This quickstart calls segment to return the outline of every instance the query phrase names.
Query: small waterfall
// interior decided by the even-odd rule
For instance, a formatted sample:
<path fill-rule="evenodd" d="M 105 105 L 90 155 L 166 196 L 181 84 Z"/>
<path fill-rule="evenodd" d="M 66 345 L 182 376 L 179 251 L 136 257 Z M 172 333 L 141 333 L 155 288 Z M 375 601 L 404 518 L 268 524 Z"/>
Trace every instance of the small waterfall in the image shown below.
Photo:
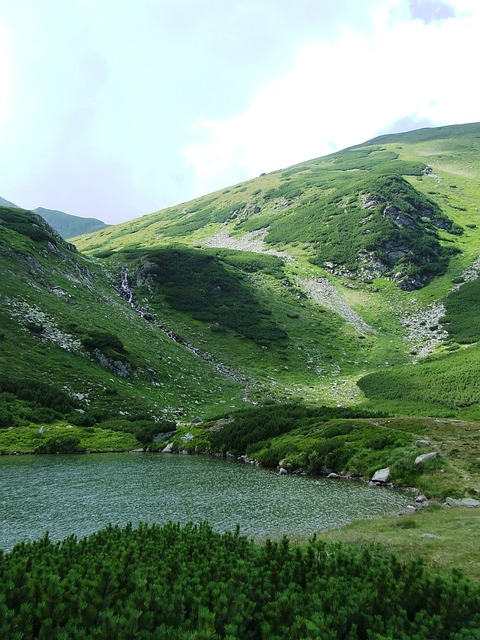
<path fill-rule="evenodd" d="M 228 366 L 214 362 L 212 356 L 190 344 L 182 338 L 167 328 L 156 322 L 154 316 L 138 304 L 136 300 L 128 278 L 128 270 L 125 266 L 122 271 L 121 279 L 118 286 L 118 290 L 121 297 L 128 301 L 131 307 L 147 321 L 156 325 L 168 338 L 181 345 L 194 354 L 204 360 L 212 363 L 216 370 L 227 377 L 231 380 L 240 384 L 246 385 L 246 380 Z M 249 402 L 247 390 L 244 399 Z"/>

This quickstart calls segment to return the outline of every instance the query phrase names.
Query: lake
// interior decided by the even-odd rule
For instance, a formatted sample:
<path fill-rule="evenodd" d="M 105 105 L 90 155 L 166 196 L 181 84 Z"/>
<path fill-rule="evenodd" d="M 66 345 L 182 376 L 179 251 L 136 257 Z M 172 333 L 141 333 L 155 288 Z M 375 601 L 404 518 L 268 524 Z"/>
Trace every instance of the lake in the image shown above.
<path fill-rule="evenodd" d="M 21 541 L 37 539 L 48 531 L 51 539 L 57 540 L 73 533 L 79 537 L 87 535 L 111 523 L 124 525 L 130 522 L 165 523 L 171 520 L 183 523 L 208 521 L 217 531 L 233 530 L 238 523 L 242 533 L 256 538 L 275 537 L 282 535 L 307 535 L 341 526 L 355 520 L 397 513 L 413 500 L 406 493 L 385 488 L 374 488 L 360 482 L 296 476 L 278 476 L 275 471 L 213 457 L 188 455 L 124 453 L 112 454 L 34 456 L 0 456 L 0 549 L 8 550 Z"/>

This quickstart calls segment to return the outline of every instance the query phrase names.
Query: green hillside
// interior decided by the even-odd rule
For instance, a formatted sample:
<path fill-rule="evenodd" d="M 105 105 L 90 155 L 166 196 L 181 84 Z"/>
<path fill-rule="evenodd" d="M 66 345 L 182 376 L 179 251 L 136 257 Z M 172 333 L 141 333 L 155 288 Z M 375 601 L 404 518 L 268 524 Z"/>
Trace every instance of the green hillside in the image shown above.
<path fill-rule="evenodd" d="M 70 422 L 79 449 L 104 448 L 107 430 L 111 449 L 148 444 L 155 433 L 171 427 L 173 421 L 201 418 L 206 423 L 241 409 L 293 401 L 309 407 L 337 407 L 371 415 L 476 420 L 480 419 L 478 322 L 480 158 L 480 123 L 384 136 L 343 151 L 286 168 L 158 212 L 72 239 L 76 246 L 66 243 L 35 214 L 16 208 L 0 208 L 0 265 L 2 269 L 0 328 L 2 375 L 0 425 L 24 428 L 0 433 L 0 449 L 29 451 L 51 445 L 28 429 L 48 419 L 63 429 Z M 291 441 L 279 432 L 248 444 L 259 456 L 271 461 L 291 445 L 302 454 L 302 431 L 293 419 Z M 389 457 L 373 455 L 357 463 L 362 473 Z M 206 448 L 218 446 L 200 427 L 196 435 Z M 309 449 L 309 469 L 323 466 Z M 100 429 L 92 442 L 81 428 Z M 468 476 L 475 485 L 477 471 L 470 469 Z M 395 439 L 400 450 L 411 445 Z M 359 448 L 367 446 L 359 431 Z"/>

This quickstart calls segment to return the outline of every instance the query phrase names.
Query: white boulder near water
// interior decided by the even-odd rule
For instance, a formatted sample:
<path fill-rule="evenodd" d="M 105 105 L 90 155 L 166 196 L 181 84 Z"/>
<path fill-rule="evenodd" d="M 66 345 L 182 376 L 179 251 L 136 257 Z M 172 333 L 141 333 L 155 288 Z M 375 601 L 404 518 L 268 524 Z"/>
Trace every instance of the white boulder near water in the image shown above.
<path fill-rule="evenodd" d="M 380 469 L 376 471 L 372 477 L 371 482 L 386 483 L 388 482 L 390 475 L 390 468 L 388 467 L 386 468 Z"/>

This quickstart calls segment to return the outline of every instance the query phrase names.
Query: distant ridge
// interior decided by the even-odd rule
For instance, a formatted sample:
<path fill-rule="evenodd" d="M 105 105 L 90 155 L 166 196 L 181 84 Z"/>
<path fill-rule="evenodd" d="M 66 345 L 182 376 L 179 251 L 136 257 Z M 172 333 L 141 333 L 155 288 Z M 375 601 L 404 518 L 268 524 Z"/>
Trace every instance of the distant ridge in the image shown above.
<path fill-rule="evenodd" d="M 50 224 L 59 234 L 62 238 L 66 239 L 87 233 L 97 231 L 109 226 L 101 220 L 93 218 L 87 218 L 71 215 L 61 211 L 42 208 L 38 206 L 34 211 Z"/>
<path fill-rule="evenodd" d="M 9 201 L 2 197 L 0 197 L 0 206 L 16 208 L 20 208 L 15 204 Z"/>
<path fill-rule="evenodd" d="M 76 236 L 91 232 L 97 231 L 109 226 L 101 220 L 94 218 L 87 218 L 73 215 L 57 210 L 52 210 L 40 207 L 38 207 L 33 211 L 41 216 L 64 240 Z M 0 196 L 0 206 L 8 207 L 17 209 L 21 208 L 16 204 Z"/>

